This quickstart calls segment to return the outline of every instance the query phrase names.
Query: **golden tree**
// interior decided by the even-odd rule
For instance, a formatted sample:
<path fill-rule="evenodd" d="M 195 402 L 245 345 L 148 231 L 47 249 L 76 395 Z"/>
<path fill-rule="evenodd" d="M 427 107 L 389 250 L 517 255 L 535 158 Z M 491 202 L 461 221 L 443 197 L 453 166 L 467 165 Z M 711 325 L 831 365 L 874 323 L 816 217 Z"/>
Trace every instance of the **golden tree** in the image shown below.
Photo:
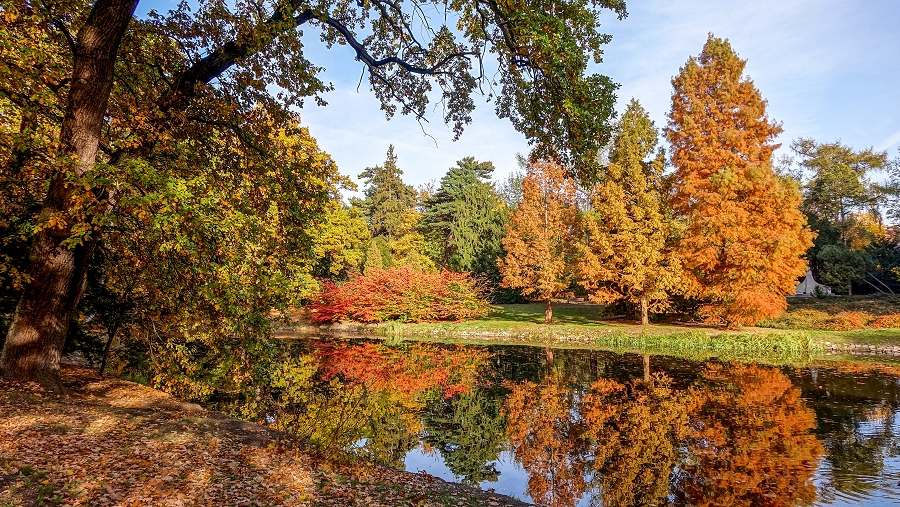
<path fill-rule="evenodd" d="M 807 262 L 802 256 L 811 245 L 812 236 L 799 209 L 800 194 L 795 182 L 774 175 L 771 162 L 772 151 L 779 146 L 772 141 L 781 131 L 781 127 L 767 117 L 766 103 L 750 79 L 742 76 L 746 61 L 739 58 L 727 41 L 710 36 L 699 58 L 691 57 L 673 80 L 674 92 L 667 133 L 672 149 L 672 162 L 674 166 L 672 204 L 677 216 L 686 222 L 686 229 L 677 247 L 685 270 L 688 294 L 701 300 L 703 316 L 709 321 L 735 326 L 753 323 L 780 314 L 786 307 L 785 295 L 793 293 L 797 278 L 807 270 Z"/>
<path fill-rule="evenodd" d="M 619 123 L 605 175 L 594 187 L 591 197 L 592 210 L 584 213 L 580 221 L 583 238 L 578 244 L 578 269 L 582 285 L 591 292 L 591 300 L 603 303 L 624 300 L 640 304 L 642 325 L 649 324 L 649 312 L 663 310 L 668 306 L 669 294 L 680 287 L 680 263 L 669 247 L 673 232 L 673 223 L 667 215 L 661 183 L 664 161 L 662 151 L 650 161 L 657 144 L 657 132 L 647 114 L 638 101 L 632 100 Z"/>
<path fill-rule="evenodd" d="M 523 295 L 546 301 L 545 323 L 552 323 L 552 312 L 551 299 L 560 295 L 570 286 L 574 271 L 572 239 L 577 216 L 575 200 L 576 187 L 563 168 L 550 162 L 538 161 L 528 166 L 522 185 L 522 201 L 517 210 L 511 214 L 506 235 L 502 241 L 506 256 L 497 263 L 503 278 L 501 286 L 514 289 L 520 289 Z"/>

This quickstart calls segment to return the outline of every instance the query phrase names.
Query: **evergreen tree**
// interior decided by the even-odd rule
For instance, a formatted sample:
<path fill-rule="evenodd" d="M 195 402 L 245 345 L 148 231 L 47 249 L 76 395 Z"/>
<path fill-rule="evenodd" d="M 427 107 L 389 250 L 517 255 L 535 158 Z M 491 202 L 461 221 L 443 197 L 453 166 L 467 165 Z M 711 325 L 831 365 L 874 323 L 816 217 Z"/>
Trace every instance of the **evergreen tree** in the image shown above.
<path fill-rule="evenodd" d="M 651 161 L 657 142 L 657 132 L 646 112 L 636 100 L 632 100 L 620 121 L 605 175 L 594 187 L 591 197 L 592 209 L 581 216 L 582 240 L 578 243 L 579 254 L 578 265 L 582 285 L 591 292 L 591 300 L 605 303 L 622 300 L 640 304 L 642 325 L 649 324 L 649 311 L 658 311 L 667 308 L 670 294 L 680 287 L 680 264 L 670 248 L 670 241 L 673 237 L 673 223 L 667 215 L 661 184 L 664 156 L 661 150 Z"/>
<path fill-rule="evenodd" d="M 393 145 L 389 145 L 384 165 L 367 168 L 358 176 L 364 183 L 364 200 L 355 202 L 363 211 L 369 225 L 371 237 L 386 236 L 394 239 L 404 224 L 403 214 L 416 205 L 416 193 L 413 187 L 404 183 L 401 177 L 403 173 L 398 167 Z"/>
<path fill-rule="evenodd" d="M 502 241 L 506 256 L 498 261 L 499 270 L 503 277 L 502 287 L 520 290 L 524 296 L 546 301 L 545 323 L 552 323 L 552 311 L 551 300 L 566 291 L 571 284 L 574 276 L 573 255 L 573 237 L 577 214 L 575 202 L 576 185 L 558 165 L 543 160 L 529 166 L 522 185 L 524 197 L 517 210 L 511 214 L 505 236 Z"/>
<path fill-rule="evenodd" d="M 807 264 L 802 256 L 811 244 L 812 235 L 799 208 L 800 194 L 795 181 L 775 175 L 771 164 L 772 151 L 778 146 L 772 141 L 781 131 L 781 126 L 768 119 L 765 102 L 751 80 L 742 76 L 746 61 L 739 58 L 727 41 L 710 36 L 699 58 L 691 57 L 673 80 L 674 92 L 667 133 L 672 149 L 672 162 L 674 166 L 672 204 L 677 217 L 685 221 L 686 227 L 677 248 L 685 270 L 688 294 L 701 300 L 701 313 L 709 321 L 726 323 L 730 326 L 754 323 L 782 312 L 787 306 L 785 296 L 794 292 L 797 278 L 806 272 Z"/>
<path fill-rule="evenodd" d="M 495 259 L 502 255 L 501 240 L 504 234 L 508 213 L 505 206 L 500 200 L 489 181 L 495 166 L 490 162 L 478 162 L 471 156 L 457 162 L 457 166 L 450 169 L 442 179 L 436 192 L 424 202 L 425 211 L 420 227 L 425 234 L 433 261 L 442 268 L 457 272 L 473 272 L 487 275 L 491 280 L 500 281 Z"/>
<path fill-rule="evenodd" d="M 355 199 L 353 203 L 361 208 L 368 222 L 371 238 L 363 263 L 363 272 L 398 265 L 407 265 L 427 271 L 434 269 L 434 264 L 424 253 L 425 248 L 423 235 L 417 229 L 422 216 L 416 211 L 417 193 L 413 187 L 404 183 L 401 178 L 402 172 L 398 167 L 393 145 L 388 148 L 385 165 L 368 168 L 358 176 L 364 180 L 364 200 Z"/>

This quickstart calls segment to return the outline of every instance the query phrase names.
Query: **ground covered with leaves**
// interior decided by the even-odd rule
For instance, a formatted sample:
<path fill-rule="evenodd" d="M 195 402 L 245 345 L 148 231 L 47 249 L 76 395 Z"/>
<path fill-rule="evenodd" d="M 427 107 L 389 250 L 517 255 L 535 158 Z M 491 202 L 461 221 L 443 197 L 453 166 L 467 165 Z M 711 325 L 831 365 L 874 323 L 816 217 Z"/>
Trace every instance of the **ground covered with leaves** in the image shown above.
<path fill-rule="evenodd" d="M 65 395 L 54 395 L 33 384 L 16 384 L 0 381 L 0 506 L 79 505 L 104 506 L 266 506 L 270 505 L 427 506 L 522 506 L 526 504 L 505 497 L 443 481 L 428 475 L 394 471 L 364 463 L 336 463 L 303 448 L 283 434 L 264 427 L 242 422 L 179 400 L 159 391 L 120 379 L 98 378 L 91 370 L 67 365 L 63 371 L 65 385 L 72 391 Z"/>

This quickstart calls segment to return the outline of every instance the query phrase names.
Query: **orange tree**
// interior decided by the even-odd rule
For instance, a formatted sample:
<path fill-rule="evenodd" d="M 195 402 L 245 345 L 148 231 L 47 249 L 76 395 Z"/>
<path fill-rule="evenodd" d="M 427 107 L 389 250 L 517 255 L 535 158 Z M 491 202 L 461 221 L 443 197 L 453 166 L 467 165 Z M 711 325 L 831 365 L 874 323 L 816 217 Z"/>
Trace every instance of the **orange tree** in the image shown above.
<path fill-rule="evenodd" d="M 802 257 L 811 244 L 812 236 L 799 209 L 800 193 L 794 181 L 774 175 L 771 163 L 772 150 L 779 146 L 772 142 L 782 128 L 767 117 L 765 102 L 751 80 L 742 76 L 746 61 L 739 58 L 727 41 L 710 35 L 699 58 L 691 57 L 672 82 L 674 87 L 667 137 L 672 147 L 671 161 L 674 166 L 672 204 L 677 216 L 687 223 L 678 247 L 685 271 L 688 294 L 702 301 L 701 312 L 707 320 L 732 326 L 750 324 L 779 314 L 786 309 L 785 295 L 793 293 L 797 278 L 805 273 L 807 264 Z"/>
<path fill-rule="evenodd" d="M 519 289 L 524 296 L 546 301 L 545 323 L 552 323 L 552 312 L 551 299 L 566 291 L 574 278 L 573 239 L 577 213 L 575 198 L 576 189 L 574 181 L 567 177 L 565 170 L 557 164 L 544 161 L 538 161 L 529 165 L 522 186 L 522 200 L 517 209 L 512 213 L 502 242 L 506 256 L 498 261 L 498 267 L 503 278 L 501 285 L 506 288 Z"/>
<path fill-rule="evenodd" d="M 483 72 L 483 57 L 489 53 L 499 62 L 496 111 L 536 144 L 535 156 L 561 160 L 568 168 L 591 156 L 608 140 L 615 85 L 609 78 L 587 72 L 589 58 L 598 62 L 609 36 L 599 32 L 599 13 L 606 8 L 625 16 L 623 0 L 532 0 L 523 4 L 483 0 L 447 3 L 427 0 L 311 3 L 295 0 L 180 3 L 173 12 L 132 19 L 139 0 L 66 0 L 55 2 L 8 1 L 3 4 L 0 82 L 0 108 L 3 112 L 3 179 L 9 181 L 7 217 L 23 209 L 27 215 L 2 232 L 12 254 L 1 270 L 12 274 L 7 299 L 17 300 L 0 360 L 4 376 L 15 379 L 37 379 L 58 387 L 58 362 L 71 318 L 80 301 L 88 268 L 118 207 L 124 172 L 131 170 L 139 182 L 143 166 L 164 180 L 175 167 L 187 179 L 199 171 L 212 187 L 231 185 L 231 169 L 241 165 L 263 171 L 278 155 L 268 152 L 267 134 L 297 124 L 292 110 L 311 97 L 319 103 L 329 86 L 318 77 L 322 69 L 305 58 L 299 28 L 320 30 L 324 45 L 349 45 L 368 76 L 369 85 L 389 116 L 398 112 L 423 118 L 432 96 L 444 104 L 444 119 L 458 136 L 469 122 L 479 84 L 494 87 L 494 80 Z M 300 172 L 288 180 L 293 189 L 270 187 L 264 192 L 303 192 L 311 186 L 318 202 L 321 174 Z M 207 306 L 219 309 L 235 299 L 226 297 Z M 324 202 L 307 210 L 321 213 Z M 222 295 L 221 287 L 207 293 Z"/>

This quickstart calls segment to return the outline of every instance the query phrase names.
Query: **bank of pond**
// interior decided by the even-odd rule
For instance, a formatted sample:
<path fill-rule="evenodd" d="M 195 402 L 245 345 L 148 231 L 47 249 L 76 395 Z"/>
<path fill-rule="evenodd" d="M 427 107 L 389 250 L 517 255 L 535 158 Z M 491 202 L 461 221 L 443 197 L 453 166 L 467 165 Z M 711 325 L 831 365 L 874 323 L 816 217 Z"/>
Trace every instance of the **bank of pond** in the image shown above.
<path fill-rule="evenodd" d="M 871 362 L 816 359 L 770 362 L 707 357 L 701 360 L 650 353 L 621 353 L 597 349 L 448 343 L 305 337 L 281 342 L 281 358 L 269 373 L 270 387 L 249 398 L 220 395 L 209 401 L 212 407 L 290 433 L 334 460 L 368 460 L 393 468 L 428 474 L 551 507 L 658 505 L 888 505 L 900 503 L 900 364 L 883 357 Z"/>

